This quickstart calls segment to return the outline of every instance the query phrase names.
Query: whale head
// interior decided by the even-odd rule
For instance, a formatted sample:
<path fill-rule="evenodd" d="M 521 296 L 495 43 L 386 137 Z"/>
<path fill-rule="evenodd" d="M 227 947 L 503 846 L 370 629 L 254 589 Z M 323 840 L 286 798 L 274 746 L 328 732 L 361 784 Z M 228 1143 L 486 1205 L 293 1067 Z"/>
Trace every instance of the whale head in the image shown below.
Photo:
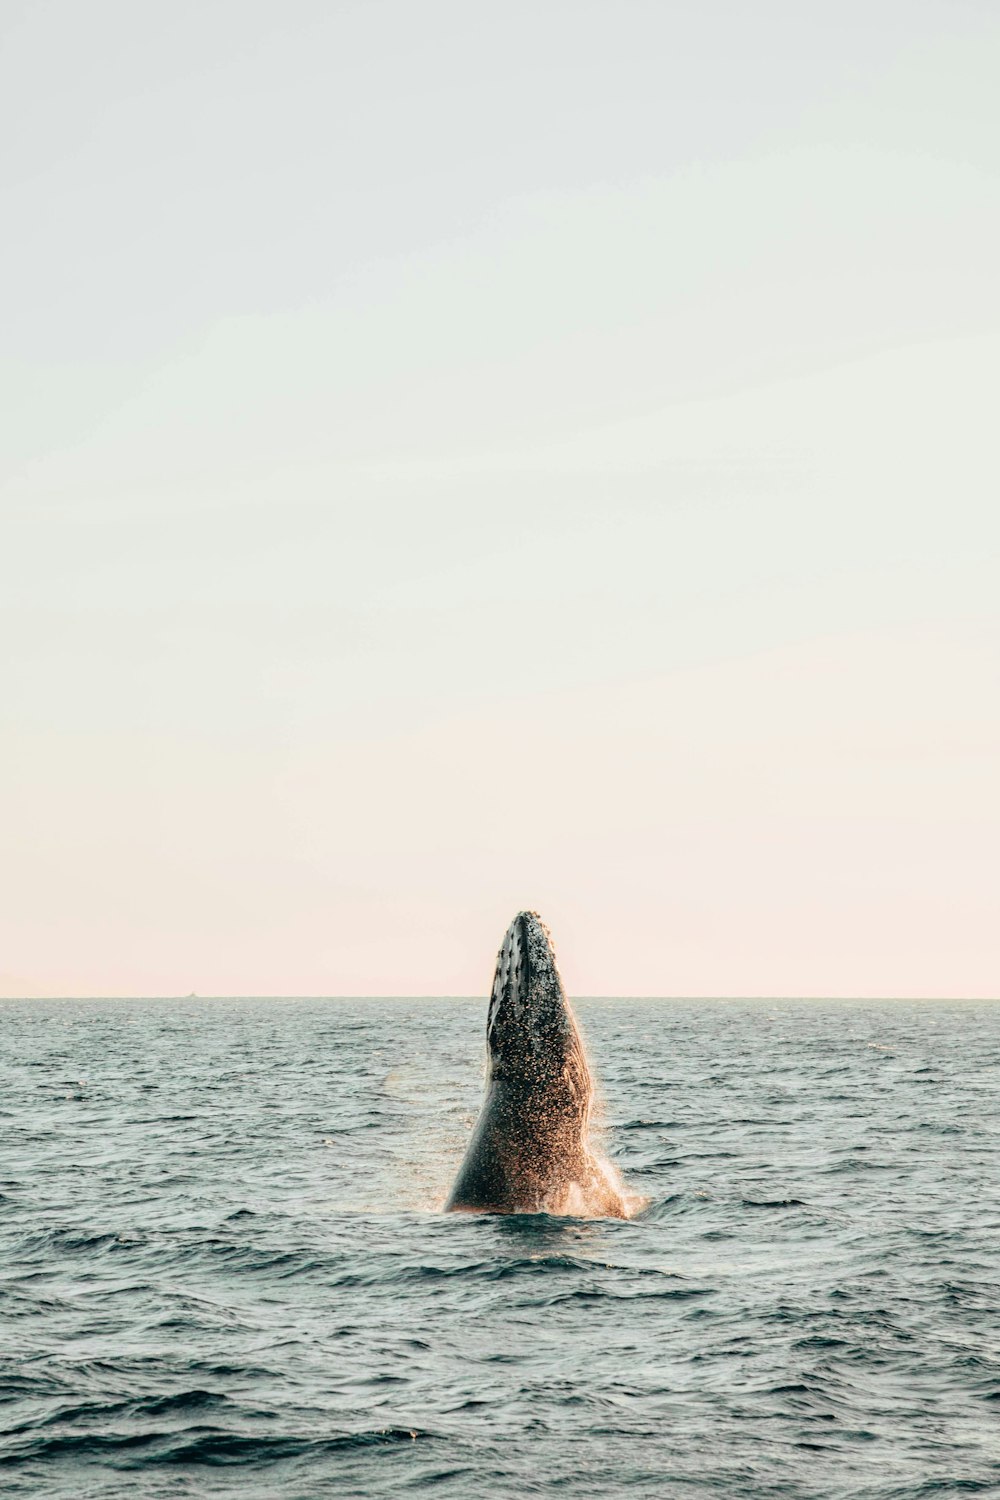
<path fill-rule="evenodd" d="M 581 1036 L 564 990 L 548 929 L 535 912 L 522 911 L 511 921 L 498 956 L 487 1021 L 488 1080 L 527 1087 L 542 1087 L 565 1094 L 567 1102 L 585 1109 L 593 1089 Z"/>

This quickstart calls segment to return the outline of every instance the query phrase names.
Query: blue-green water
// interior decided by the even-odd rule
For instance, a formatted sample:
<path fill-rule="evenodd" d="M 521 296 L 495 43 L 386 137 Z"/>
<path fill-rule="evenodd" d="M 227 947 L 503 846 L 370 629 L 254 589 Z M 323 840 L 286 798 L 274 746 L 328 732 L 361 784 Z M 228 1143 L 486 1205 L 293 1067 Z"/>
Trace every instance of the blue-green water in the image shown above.
<path fill-rule="evenodd" d="M 649 1206 L 631 1222 L 452 1216 L 437 1212 L 479 1101 L 485 1001 L 186 1001 L 8 1003 L 0 1009 L 0 1314 L 3 1320 L 0 1494 L 15 1496 L 134 1497 L 509 1496 L 915 1497 L 1000 1492 L 1000 1005 L 931 1003 L 590 1001 L 578 1005 L 605 1093 L 609 1151 Z"/>

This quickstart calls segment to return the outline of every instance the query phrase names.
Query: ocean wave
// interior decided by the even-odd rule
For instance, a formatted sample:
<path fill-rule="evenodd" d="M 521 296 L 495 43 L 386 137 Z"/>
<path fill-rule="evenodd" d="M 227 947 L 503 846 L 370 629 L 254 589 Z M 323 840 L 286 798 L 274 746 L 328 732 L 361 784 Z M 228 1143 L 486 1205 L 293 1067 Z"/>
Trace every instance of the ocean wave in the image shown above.
<path fill-rule="evenodd" d="M 1000 1007 L 945 1008 L 814 1005 L 762 1005 L 618 1002 L 579 1006 L 607 1093 L 605 1137 L 619 1167 L 649 1201 L 632 1221 L 438 1213 L 477 1102 L 482 1006 L 415 1002 L 393 1008 L 391 1029 L 378 1003 L 123 1003 L 6 1007 L 0 1086 L 6 1117 L 0 1224 L 0 1459 L 11 1500 L 314 1500 L 429 1493 L 446 1500 L 627 1494 L 630 1500 L 679 1500 L 698 1493 L 754 1500 L 901 1500 L 1000 1490 L 1000 1356 L 994 1331 L 1000 1218 L 990 1131 L 1000 1060 Z"/>

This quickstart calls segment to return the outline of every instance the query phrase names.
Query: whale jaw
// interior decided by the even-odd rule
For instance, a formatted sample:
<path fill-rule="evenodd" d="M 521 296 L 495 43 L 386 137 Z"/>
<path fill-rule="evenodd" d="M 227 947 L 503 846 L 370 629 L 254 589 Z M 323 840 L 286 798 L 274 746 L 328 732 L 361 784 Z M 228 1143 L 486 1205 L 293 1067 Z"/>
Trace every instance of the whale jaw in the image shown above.
<path fill-rule="evenodd" d="M 527 1087 L 538 1085 L 560 1093 L 560 1087 L 568 1089 L 579 1108 L 588 1110 L 593 1087 L 580 1033 L 568 1002 L 556 962 L 549 931 L 536 912 L 523 911 L 512 920 L 499 951 L 487 1020 L 488 1082 L 502 1081 Z"/>

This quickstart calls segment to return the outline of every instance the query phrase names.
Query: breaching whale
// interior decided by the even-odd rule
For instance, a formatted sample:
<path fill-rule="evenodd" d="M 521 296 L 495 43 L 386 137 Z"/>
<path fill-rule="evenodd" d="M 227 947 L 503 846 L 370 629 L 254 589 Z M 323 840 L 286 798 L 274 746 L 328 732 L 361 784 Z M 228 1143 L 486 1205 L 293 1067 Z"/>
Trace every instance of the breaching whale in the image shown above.
<path fill-rule="evenodd" d="M 589 1139 L 594 1085 L 578 1025 L 569 1005 L 557 967 L 549 932 L 536 913 L 522 910 L 511 922 L 499 953 L 487 1018 L 487 1069 L 484 1101 L 469 1146 L 445 1206 L 446 1210 L 510 1213 L 546 1212 L 559 1215 L 627 1217 L 626 1196 L 611 1165 L 594 1150 Z"/>

